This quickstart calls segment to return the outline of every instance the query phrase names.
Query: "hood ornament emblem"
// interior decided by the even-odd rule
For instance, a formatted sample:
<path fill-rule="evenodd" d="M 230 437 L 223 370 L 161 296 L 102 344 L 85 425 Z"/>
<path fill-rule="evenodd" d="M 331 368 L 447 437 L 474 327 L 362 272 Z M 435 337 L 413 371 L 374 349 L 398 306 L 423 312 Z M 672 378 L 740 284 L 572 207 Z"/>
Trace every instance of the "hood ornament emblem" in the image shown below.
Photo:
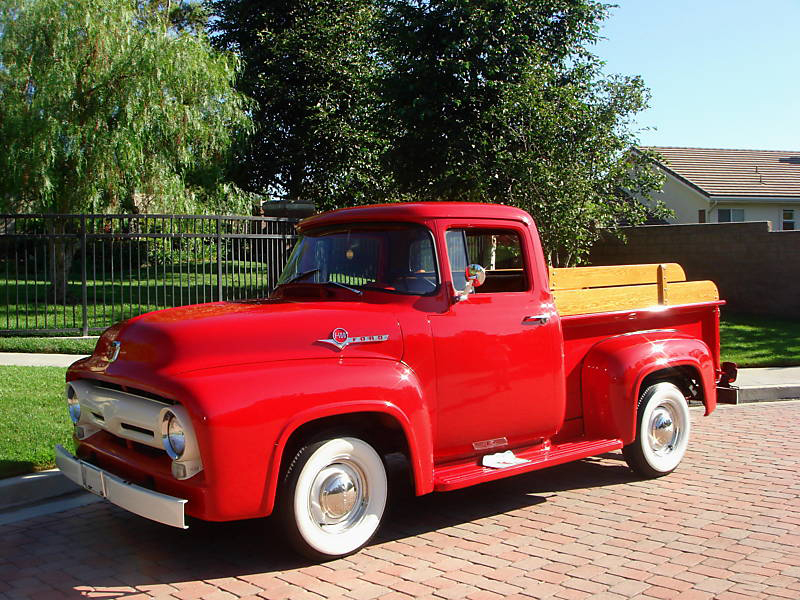
<path fill-rule="evenodd" d="M 331 333 L 329 339 L 321 339 L 316 341 L 323 343 L 330 344 L 340 350 L 351 344 L 381 342 L 389 339 L 389 334 L 360 336 L 350 336 L 347 330 L 340 328 L 336 328 Z"/>
<path fill-rule="evenodd" d="M 109 363 L 116 361 L 120 353 L 121 347 L 121 342 L 117 341 L 113 341 L 110 345 L 107 352 L 107 358 Z"/>

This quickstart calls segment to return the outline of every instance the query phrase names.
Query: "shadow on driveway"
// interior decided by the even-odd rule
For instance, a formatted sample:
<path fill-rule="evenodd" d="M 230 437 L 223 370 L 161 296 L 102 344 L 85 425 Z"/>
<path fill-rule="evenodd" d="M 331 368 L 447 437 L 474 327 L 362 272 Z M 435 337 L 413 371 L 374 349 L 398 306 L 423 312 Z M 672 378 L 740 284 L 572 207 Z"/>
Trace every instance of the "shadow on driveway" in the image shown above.
<path fill-rule="evenodd" d="M 104 503 L 59 514 L 13 532 L 9 541 L 22 542 L 25 550 L 20 556 L 21 561 L 27 556 L 26 564 L 49 565 L 48 589 L 54 587 L 67 597 L 80 598 L 82 586 L 101 589 L 91 595 L 96 598 L 121 598 L 141 592 L 130 589 L 138 586 L 187 582 L 288 571 L 308 566 L 308 562 L 296 557 L 283 541 L 278 523 L 268 519 L 221 523 L 192 521 L 188 530 L 179 530 L 151 522 Z M 555 492 L 623 484 L 636 479 L 624 464 L 593 458 L 452 492 L 415 497 L 407 486 L 396 490 L 374 545 L 407 538 L 543 503 Z M 0 569 L 0 578 L 13 583 L 14 575 L 24 576 L 27 568 L 15 574 Z M 334 569 L 351 565 L 334 561 L 326 564 Z M 616 454 L 609 454 L 607 458 L 622 458 Z M 7 546 L 2 553 L 15 551 Z"/>

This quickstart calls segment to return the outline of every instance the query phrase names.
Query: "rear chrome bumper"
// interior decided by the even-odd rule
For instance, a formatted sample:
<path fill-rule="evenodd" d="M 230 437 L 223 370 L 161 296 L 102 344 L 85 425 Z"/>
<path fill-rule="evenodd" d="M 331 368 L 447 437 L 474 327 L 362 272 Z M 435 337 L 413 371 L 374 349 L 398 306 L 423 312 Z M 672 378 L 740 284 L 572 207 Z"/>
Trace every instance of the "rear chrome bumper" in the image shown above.
<path fill-rule="evenodd" d="M 154 521 L 179 528 L 186 529 L 184 509 L 187 500 L 156 492 L 128 482 L 108 472 L 75 457 L 60 445 L 55 448 L 57 466 L 65 476 L 80 486 L 131 512 Z"/>

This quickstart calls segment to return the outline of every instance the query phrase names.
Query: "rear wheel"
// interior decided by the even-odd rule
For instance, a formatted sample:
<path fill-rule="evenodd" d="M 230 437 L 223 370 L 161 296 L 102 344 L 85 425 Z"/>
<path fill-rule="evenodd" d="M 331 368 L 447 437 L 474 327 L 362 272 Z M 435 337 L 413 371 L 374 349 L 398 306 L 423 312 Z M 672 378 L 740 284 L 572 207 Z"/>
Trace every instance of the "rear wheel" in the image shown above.
<path fill-rule="evenodd" d="M 681 461 L 687 449 L 690 432 L 690 416 L 686 399 L 678 387 L 669 382 L 661 382 L 648 387 L 641 395 L 639 404 L 636 437 L 634 441 L 623 448 L 623 454 L 628 465 L 637 473 L 648 478 L 663 476 L 673 471 Z"/>
<path fill-rule="evenodd" d="M 299 553 L 315 560 L 328 560 L 354 553 L 368 543 L 379 527 L 386 503 L 388 486 L 383 460 L 366 441 L 352 437 L 338 437 L 322 440 L 302 447 L 295 456 L 287 471 L 281 496 L 280 515 L 289 541 Z"/>

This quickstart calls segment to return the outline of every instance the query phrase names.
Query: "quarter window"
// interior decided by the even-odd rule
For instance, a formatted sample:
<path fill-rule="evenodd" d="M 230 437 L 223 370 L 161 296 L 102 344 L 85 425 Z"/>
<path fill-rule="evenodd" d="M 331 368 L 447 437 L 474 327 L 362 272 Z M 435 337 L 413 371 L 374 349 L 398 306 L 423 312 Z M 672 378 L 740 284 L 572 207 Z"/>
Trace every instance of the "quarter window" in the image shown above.
<path fill-rule="evenodd" d="M 796 230 L 795 221 L 795 209 L 784 209 L 782 212 L 782 230 L 787 231 Z"/>
<path fill-rule="evenodd" d="M 718 222 L 722 223 L 725 222 L 744 222 L 744 209 L 739 209 L 719 208 L 718 211 Z"/>
<path fill-rule="evenodd" d="M 483 285 L 476 288 L 475 293 L 510 292 L 520 292 L 528 289 L 521 240 L 519 234 L 513 230 L 493 229 L 468 229 L 451 229 L 446 232 L 446 241 L 450 268 L 454 285 L 458 291 L 464 290 L 466 283 L 465 271 L 468 264 L 479 264 L 486 269 L 486 279 Z"/>

